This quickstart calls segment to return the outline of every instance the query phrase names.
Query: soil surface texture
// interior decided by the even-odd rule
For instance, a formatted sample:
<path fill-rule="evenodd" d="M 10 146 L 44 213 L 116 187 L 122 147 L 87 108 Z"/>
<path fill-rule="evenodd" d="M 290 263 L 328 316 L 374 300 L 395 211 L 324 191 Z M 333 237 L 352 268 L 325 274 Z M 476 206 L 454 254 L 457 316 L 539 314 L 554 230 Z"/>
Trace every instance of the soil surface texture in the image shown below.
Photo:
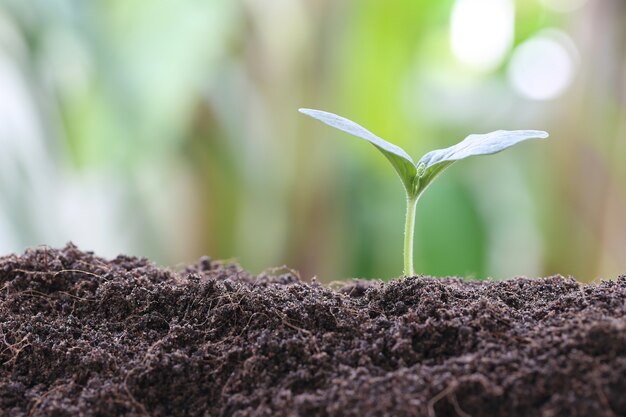
<path fill-rule="evenodd" d="M 160 268 L 146 260 L 121 255 L 110 262 L 70 245 L 60 250 L 42 248 L 0 258 L 0 416 L 234 416 L 463 416 L 626 416 L 626 277 L 587 286 L 559 276 L 542 279 L 517 278 L 502 282 L 480 282 L 422 277 L 396 280 L 389 283 L 354 281 L 337 289 L 302 282 L 292 273 L 252 276 L 234 265 L 222 265 L 206 259 L 179 272 Z"/>

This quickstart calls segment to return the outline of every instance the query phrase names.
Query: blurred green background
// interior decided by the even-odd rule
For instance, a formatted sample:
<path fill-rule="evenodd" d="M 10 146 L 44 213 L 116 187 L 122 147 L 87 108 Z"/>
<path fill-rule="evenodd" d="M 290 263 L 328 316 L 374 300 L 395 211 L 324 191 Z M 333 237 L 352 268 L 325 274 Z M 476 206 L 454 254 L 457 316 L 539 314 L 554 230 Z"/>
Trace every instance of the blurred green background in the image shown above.
<path fill-rule="evenodd" d="M 123 253 L 149 257 L 165 265 L 181 265 L 206 254 L 216 259 L 235 258 L 253 273 L 284 264 L 301 271 L 302 277 L 328 281 L 350 277 L 389 278 L 401 274 L 405 200 L 401 184 L 386 160 L 371 146 L 298 114 L 298 107 L 321 108 L 353 119 L 378 135 L 405 148 L 416 159 L 429 150 L 450 146 L 470 134 L 502 129 L 542 129 L 552 133 L 548 142 L 532 141 L 501 154 L 454 164 L 424 195 L 417 208 L 416 269 L 425 274 L 504 278 L 519 275 L 571 274 L 583 282 L 626 273 L 626 3 L 622 0 L 105 0 L 0 0 L 0 253 L 18 252 L 35 245 L 59 246 L 70 240 L 105 257 Z"/>

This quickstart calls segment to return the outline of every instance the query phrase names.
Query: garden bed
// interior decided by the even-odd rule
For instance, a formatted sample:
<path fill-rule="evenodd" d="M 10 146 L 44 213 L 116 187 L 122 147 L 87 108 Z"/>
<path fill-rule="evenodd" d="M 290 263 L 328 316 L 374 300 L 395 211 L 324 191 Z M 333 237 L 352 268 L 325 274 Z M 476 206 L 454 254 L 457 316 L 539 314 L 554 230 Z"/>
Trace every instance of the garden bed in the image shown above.
<path fill-rule="evenodd" d="M 503 282 L 479 282 L 423 277 L 396 280 L 389 283 L 354 281 L 336 289 L 301 282 L 293 273 L 254 277 L 234 265 L 222 265 L 205 259 L 181 271 L 158 268 L 147 260 L 124 256 L 108 261 L 70 245 L 60 250 L 42 248 L 0 258 L 0 415 L 21 416 L 127 415 L 256 416 L 626 416 L 626 277 L 589 286 L 559 276 L 542 279 L 517 278 Z"/>

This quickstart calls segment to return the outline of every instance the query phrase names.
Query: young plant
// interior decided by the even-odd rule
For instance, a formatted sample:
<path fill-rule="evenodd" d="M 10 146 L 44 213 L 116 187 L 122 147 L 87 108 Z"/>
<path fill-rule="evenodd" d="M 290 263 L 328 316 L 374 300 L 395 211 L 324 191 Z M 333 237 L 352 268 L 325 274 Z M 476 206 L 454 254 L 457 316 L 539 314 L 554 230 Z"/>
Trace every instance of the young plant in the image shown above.
<path fill-rule="evenodd" d="M 476 155 L 494 154 L 528 139 L 544 139 L 548 137 L 548 133 L 543 131 L 529 130 L 504 131 L 500 130 L 485 134 L 473 134 L 468 136 L 461 142 L 448 148 L 435 150 L 427 153 L 415 164 L 412 159 L 403 149 L 380 138 L 358 124 L 340 116 L 324 111 L 301 108 L 300 112 L 333 127 L 363 139 L 374 145 L 390 162 L 398 174 L 406 192 L 407 202 L 404 244 L 404 276 L 415 276 L 413 264 L 413 241 L 416 203 L 421 195 L 436 177 L 454 162 Z"/>

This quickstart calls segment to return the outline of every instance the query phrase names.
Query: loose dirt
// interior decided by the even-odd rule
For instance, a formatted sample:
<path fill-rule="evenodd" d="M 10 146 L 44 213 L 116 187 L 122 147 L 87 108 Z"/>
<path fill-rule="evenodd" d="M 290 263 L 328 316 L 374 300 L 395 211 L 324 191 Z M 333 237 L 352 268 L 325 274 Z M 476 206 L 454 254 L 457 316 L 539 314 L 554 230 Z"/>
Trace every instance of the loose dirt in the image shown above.
<path fill-rule="evenodd" d="M 206 258 L 182 271 L 162 270 L 146 260 L 124 256 L 108 261 L 70 245 L 61 250 L 43 248 L 0 258 L 0 416 L 360 416 L 626 416 L 626 277 L 587 286 L 558 276 L 542 279 L 517 278 L 502 282 L 466 282 L 459 279 L 411 278 L 384 283 L 355 281 L 335 290 L 316 284 L 303 283 L 292 274 L 253 277 L 236 266 L 215 264 Z"/>

